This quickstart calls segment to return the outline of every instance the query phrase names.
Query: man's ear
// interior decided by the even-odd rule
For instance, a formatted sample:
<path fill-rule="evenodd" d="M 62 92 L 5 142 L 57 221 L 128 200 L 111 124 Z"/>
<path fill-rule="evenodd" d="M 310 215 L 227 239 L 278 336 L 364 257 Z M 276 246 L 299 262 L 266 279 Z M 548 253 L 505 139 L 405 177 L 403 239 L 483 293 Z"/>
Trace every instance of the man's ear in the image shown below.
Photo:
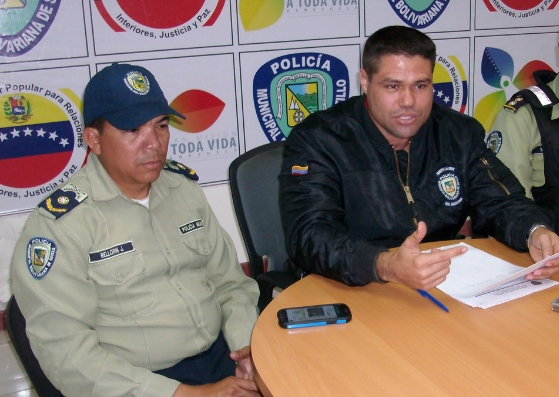
<path fill-rule="evenodd" d="M 367 90 L 369 82 L 369 78 L 364 68 L 361 68 L 360 71 L 360 83 L 363 94 L 367 92 Z"/>
<path fill-rule="evenodd" d="M 100 155 L 101 151 L 100 142 L 100 132 L 96 128 L 90 127 L 86 127 L 83 136 L 86 143 L 92 152 L 97 155 Z"/>

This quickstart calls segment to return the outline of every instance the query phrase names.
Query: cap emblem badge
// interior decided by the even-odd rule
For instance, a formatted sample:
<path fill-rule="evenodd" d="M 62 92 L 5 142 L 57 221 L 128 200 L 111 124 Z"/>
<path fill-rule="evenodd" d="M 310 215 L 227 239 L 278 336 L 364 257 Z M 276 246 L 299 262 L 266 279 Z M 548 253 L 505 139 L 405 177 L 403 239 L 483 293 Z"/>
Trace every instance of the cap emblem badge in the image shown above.
<path fill-rule="evenodd" d="M 146 76 L 141 73 L 136 71 L 132 71 L 126 75 L 125 82 L 130 90 L 135 93 L 141 95 L 146 95 L 149 91 L 150 85 L 149 81 Z"/>

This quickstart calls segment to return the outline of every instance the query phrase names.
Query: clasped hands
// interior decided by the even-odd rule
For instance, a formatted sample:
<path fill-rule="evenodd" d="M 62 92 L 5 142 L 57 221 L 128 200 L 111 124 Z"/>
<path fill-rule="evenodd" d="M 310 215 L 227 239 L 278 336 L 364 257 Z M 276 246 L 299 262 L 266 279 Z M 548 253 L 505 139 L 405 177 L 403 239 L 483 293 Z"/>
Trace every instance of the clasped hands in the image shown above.
<path fill-rule="evenodd" d="M 258 388 L 253 378 L 254 374 L 250 346 L 246 346 L 238 350 L 231 353 L 230 358 L 237 363 L 235 376 L 230 376 L 218 382 L 199 386 L 190 386 L 183 384 L 179 385 L 172 397 L 257 397 L 261 396 Z"/>

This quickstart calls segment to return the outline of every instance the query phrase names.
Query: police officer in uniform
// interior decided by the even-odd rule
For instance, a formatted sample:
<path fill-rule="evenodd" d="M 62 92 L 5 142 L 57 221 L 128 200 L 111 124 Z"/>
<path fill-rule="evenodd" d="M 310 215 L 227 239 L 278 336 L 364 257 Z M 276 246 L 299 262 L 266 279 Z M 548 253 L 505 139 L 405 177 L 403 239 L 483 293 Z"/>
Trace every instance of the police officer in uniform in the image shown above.
<path fill-rule="evenodd" d="M 166 159 L 169 137 L 169 118 L 183 116 L 170 107 L 153 75 L 143 67 L 125 64 L 114 64 L 98 72 L 87 85 L 84 96 L 84 139 L 91 150 L 87 163 L 62 186 L 43 200 L 29 217 L 14 252 L 11 269 L 13 291 L 27 323 L 27 333 L 34 353 L 47 377 L 67 397 L 97 396 L 101 397 L 142 396 L 146 397 L 217 396 L 259 396 L 253 376 L 249 345 L 252 329 L 257 317 L 258 288 L 254 280 L 245 276 L 238 262 L 232 241 L 219 224 L 196 180 L 197 174 L 184 165 Z"/>
<path fill-rule="evenodd" d="M 555 232 L 559 231 L 559 78 L 559 74 L 551 71 L 538 71 L 533 74 L 538 84 L 515 93 L 497 115 L 491 130 L 486 139 L 488 145 L 502 162 L 509 167 L 525 188 L 526 196 L 532 199 L 539 205 L 549 210 L 555 218 Z"/>

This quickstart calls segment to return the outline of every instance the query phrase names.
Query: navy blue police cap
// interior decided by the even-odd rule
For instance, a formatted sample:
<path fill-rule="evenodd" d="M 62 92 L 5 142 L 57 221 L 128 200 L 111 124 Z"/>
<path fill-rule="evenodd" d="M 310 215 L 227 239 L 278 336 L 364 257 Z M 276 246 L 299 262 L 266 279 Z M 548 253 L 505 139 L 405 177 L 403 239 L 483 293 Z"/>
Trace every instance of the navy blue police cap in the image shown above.
<path fill-rule="evenodd" d="M 152 73 L 141 66 L 115 63 L 99 71 L 87 84 L 84 95 L 83 108 L 84 125 L 88 125 L 97 118 L 102 117 L 116 128 L 124 130 L 134 129 L 144 124 L 155 117 L 167 114 L 185 118 L 182 114 L 170 107 L 164 94 Z"/>

